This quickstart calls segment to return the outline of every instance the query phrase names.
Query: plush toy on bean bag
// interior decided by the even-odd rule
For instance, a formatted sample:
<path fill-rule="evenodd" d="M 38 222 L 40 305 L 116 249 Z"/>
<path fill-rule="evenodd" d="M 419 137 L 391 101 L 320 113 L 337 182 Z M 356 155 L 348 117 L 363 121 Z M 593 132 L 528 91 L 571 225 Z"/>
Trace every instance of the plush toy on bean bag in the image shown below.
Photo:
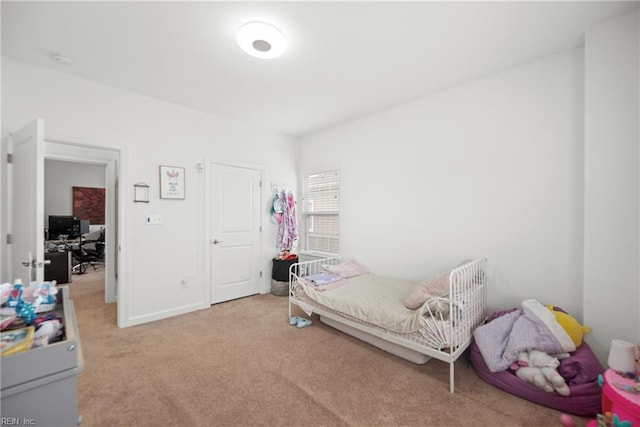
<path fill-rule="evenodd" d="M 578 416 L 593 418 L 602 411 L 602 389 L 597 380 L 599 375 L 604 374 L 604 369 L 600 362 L 587 343 L 583 341 L 567 358 L 559 358 L 561 364 L 557 369 L 558 373 L 564 378 L 570 389 L 570 396 L 564 396 L 557 393 L 550 393 L 528 383 L 520 378 L 510 369 L 498 372 L 491 372 L 485 361 L 477 344 L 474 339 L 471 345 L 470 355 L 473 368 L 480 378 L 485 382 L 503 391 L 547 407 Z M 517 309 L 513 308 L 492 313 L 485 323 L 489 323 Z M 553 312 L 564 312 L 560 307 L 553 307 Z"/>
<path fill-rule="evenodd" d="M 567 353 L 554 355 L 554 357 L 544 352 L 536 350 L 529 350 L 519 354 L 517 361 L 513 363 L 510 367 L 518 377 L 542 390 L 549 392 L 556 392 L 563 396 L 570 396 L 570 389 L 565 380 L 560 374 L 557 369 L 560 365 L 559 358 L 566 358 L 571 356 Z M 547 305 L 546 308 L 552 312 L 558 324 L 565 330 L 577 349 L 583 342 L 583 334 L 590 332 L 589 328 L 582 325 L 570 315 L 562 310 L 552 305 Z"/>
<path fill-rule="evenodd" d="M 556 321 L 560 324 L 570 337 L 574 343 L 577 349 L 583 342 L 583 335 L 590 332 L 590 328 L 587 327 L 580 324 L 577 320 L 567 313 L 551 305 L 547 305 L 546 308 L 550 310 L 554 314 Z"/>
<path fill-rule="evenodd" d="M 570 395 L 570 390 L 563 377 L 558 373 L 557 368 L 560 364 L 558 359 L 538 350 L 529 350 L 519 354 L 517 361 L 513 363 L 510 367 L 519 378 L 547 392 L 557 392 L 564 397 Z"/>

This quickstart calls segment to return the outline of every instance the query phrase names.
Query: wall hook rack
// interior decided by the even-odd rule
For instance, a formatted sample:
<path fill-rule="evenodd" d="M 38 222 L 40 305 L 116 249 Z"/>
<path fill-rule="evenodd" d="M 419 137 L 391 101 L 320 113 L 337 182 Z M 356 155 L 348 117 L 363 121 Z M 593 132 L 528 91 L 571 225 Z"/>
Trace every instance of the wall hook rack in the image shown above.
<path fill-rule="evenodd" d="M 134 185 L 134 203 L 149 203 L 149 185 L 143 182 L 139 182 Z"/>

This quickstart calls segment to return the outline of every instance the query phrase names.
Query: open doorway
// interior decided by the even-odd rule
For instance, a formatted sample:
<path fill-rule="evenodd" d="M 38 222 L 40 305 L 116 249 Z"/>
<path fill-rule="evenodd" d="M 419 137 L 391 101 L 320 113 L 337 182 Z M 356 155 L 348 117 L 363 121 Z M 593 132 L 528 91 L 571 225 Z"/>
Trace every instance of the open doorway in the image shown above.
<path fill-rule="evenodd" d="M 100 289 L 104 289 L 104 258 L 106 222 L 105 217 L 106 164 L 91 164 L 48 159 L 44 160 L 44 218 L 45 240 L 45 259 L 49 259 L 51 263 L 45 266 L 45 280 L 56 280 L 58 284 L 75 283 L 78 275 L 90 275 L 100 279 Z M 68 240 L 61 240 L 60 234 L 64 235 Z M 69 231 L 75 235 L 69 236 Z"/>
<path fill-rule="evenodd" d="M 54 183 L 45 183 L 45 211 L 49 210 L 46 206 L 56 210 L 70 209 L 69 215 L 74 215 L 72 206 L 73 194 L 72 186 L 95 188 L 104 188 L 104 224 L 88 224 L 89 232 L 104 232 L 104 251 L 102 260 L 104 268 L 99 271 L 100 277 L 104 277 L 104 298 L 107 303 L 117 302 L 118 298 L 117 285 L 117 184 L 117 178 L 119 158 L 119 152 L 115 150 L 81 146 L 57 142 L 45 141 L 45 172 L 51 172 L 55 176 Z M 52 189 L 48 190 L 46 185 L 55 185 L 55 181 L 61 184 L 64 188 L 59 191 L 66 191 L 66 200 L 47 201 L 47 197 L 56 197 L 52 193 L 58 190 Z M 57 214 L 56 212 L 48 211 L 44 215 Z M 72 274 L 71 280 L 79 276 Z"/>

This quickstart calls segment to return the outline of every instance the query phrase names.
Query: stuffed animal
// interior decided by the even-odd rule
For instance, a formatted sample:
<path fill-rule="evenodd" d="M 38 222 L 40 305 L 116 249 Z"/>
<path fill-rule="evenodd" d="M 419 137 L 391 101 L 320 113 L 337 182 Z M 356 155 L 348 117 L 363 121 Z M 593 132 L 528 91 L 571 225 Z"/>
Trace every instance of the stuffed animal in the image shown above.
<path fill-rule="evenodd" d="M 550 392 L 556 391 L 563 396 L 569 396 L 570 390 L 563 377 L 556 371 L 560 363 L 557 358 L 553 357 L 546 353 L 536 350 L 529 350 L 519 354 L 517 361 L 512 364 L 510 368 L 515 371 L 517 376 L 527 382 L 545 391 Z"/>
<path fill-rule="evenodd" d="M 556 320 L 563 328 L 571 338 L 577 349 L 582 343 L 583 339 L 583 335 L 590 332 L 590 328 L 582 325 L 574 318 L 570 315 L 562 311 L 558 310 L 551 304 L 545 306 L 553 313 Z"/>

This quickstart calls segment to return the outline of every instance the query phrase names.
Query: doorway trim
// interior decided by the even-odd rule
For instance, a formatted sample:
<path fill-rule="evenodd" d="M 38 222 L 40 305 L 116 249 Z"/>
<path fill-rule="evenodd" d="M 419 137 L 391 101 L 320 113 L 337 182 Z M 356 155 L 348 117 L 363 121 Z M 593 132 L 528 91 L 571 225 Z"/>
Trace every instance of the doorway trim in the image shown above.
<path fill-rule="evenodd" d="M 118 191 L 118 185 L 119 179 L 122 175 L 122 150 L 104 147 L 90 146 L 52 140 L 45 138 L 44 156 L 45 160 L 55 160 L 105 166 L 105 245 L 106 249 L 105 254 L 105 303 L 118 302 L 118 327 L 123 324 L 121 305 L 123 301 L 122 294 L 122 287 L 117 285 L 122 283 L 123 260 L 120 254 L 119 243 L 123 234 L 124 223 L 121 212 L 123 206 L 122 197 L 122 192 Z"/>

